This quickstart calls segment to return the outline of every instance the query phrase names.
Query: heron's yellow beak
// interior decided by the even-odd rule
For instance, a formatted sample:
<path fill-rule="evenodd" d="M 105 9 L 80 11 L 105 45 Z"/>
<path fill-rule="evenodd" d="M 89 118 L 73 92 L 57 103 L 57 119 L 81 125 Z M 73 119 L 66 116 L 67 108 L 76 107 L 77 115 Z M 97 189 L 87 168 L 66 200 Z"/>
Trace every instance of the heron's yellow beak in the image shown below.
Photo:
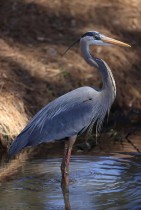
<path fill-rule="evenodd" d="M 105 36 L 102 36 L 101 39 L 103 42 L 111 44 L 116 45 L 127 47 L 131 47 L 129 44 L 119 41 L 115 39 L 110 38 Z"/>

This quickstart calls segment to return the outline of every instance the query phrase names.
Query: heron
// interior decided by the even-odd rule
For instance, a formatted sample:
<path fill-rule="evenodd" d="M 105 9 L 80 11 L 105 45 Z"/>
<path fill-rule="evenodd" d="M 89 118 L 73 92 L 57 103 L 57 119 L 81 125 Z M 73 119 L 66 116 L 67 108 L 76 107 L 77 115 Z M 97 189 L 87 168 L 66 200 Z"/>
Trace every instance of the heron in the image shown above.
<path fill-rule="evenodd" d="M 77 42 L 81 43 L 80 44 L 80 49 L 83 57 L 86 62 L 91 66 L 96 68 L 100 72 L 102 79 L 103 84 L 101 89 L 96 89 L 93 87 L 86 86 L 75 89 L 61 96 L 54 100 L 49 103 L 38 112 L 30 121 L 27 125 L 17 137 L 13 142 L 8 151 L 9 155 L 13 156 L 20 152 L 24 148 L 30 146 L 34 146 L 38 145 L 42 143 L 47 143 L 55 141 L 65 141 L 64 146 L 64 156 L 62 160 L 61 166 L 62 178 L 62 186 L 68 186 L 69 180 L 69 165 L 72 148 L 76 140 L 77 136 L 96 125 L 97 132 L 99 132 L 103 123 L 105 117 L 107 113 L 109 113 L 112 104 L 116 96 L 116 86 L 114 78 L 112 73 L 109 67 L 105 61 L 92 55 L 90 51 L 90 45 L 95 45 L 108 46 L 117 45 L 126 47 L 130 47 L 130 45 L 104 35 L 96 31 L 89 31 L 84 34 L 74 43 L 71 46 Z"/>

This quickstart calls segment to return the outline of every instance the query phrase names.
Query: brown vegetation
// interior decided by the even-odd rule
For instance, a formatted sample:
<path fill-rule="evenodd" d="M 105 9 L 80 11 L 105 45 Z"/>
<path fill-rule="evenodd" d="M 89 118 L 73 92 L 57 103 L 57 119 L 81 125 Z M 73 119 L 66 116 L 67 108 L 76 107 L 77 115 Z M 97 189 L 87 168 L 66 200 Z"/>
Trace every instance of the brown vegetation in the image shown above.
<path fill-rule="evenodd" d="M 119 0 L 115 1 L 107 0 L 102 1 L 98 0 L 89 0 L 85 1 L 75 0 L 71 1 L 63 0 L 38 0 L 34 1 L 30 0 L 6 0 L 8 1 L 1 0 L 0 5 L 0 99 L 0 138 L 3 146 L 7 147 L 7 140 L 13 139 L 22 129 L 30 118 L 43 106 L 53 99 L 77 87 L 85 85 L 95 86 L 100 84 L 99 76 L 97 72 L 86 64 L 79 53 L 78 46 L 73 47 L 63 58 L 60 54 L 76 39 L 82 34 L 88 30 L 96 30 L 115 38 L 128 42 L 133 46 L 131 50 L 117 47 L 111 48 L 96 47 L 92 49 L 93 53 L 102 58 L 108 63 L 113 72 L 117 86 L 117 98 L 114 106 L 116 110 L 120 108 L 125 111 L 133 109 L 140 109 L 141 107 L 141 48 L 141 27 L 140 23 L 141 13 L 141 3 L 137 0 Z"/>

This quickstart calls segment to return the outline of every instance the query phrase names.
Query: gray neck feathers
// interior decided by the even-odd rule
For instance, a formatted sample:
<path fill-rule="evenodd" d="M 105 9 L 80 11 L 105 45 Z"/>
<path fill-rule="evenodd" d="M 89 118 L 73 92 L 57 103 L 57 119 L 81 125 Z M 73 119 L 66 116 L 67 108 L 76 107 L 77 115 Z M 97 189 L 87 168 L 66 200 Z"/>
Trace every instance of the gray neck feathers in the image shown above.
<path fill-rule="evenodd" d="M 100 72 L 102 77 L 103 87 L 102 85 L 101 93 L 105 94 L 106 98 L 109 95 L 112 101 L 111 100 L 111 104 L 115 98 L 116 92 L 116 87 L 114 78 L 112 73 L 108 65 L 103 60 L 92 56 L 89 51 L 89 46 L 86 42 L 85 40 L 81 39 L 80 42 L 80 46 L 81 52 L 83 56 L 83 57 L 88 64 L 92 66 L 97 68 Z"/>
<path fill-rule="evenodd" d="M 85 40 L 81 38 L 80 43 L 81 52 L 86 62 L 90 65 L 97 68 L 100 72 L 102 77 L 103 85 L 101 90 L 99 91 L 98 92 L 99 95 L 98 100 L 100 100 L 100 103 L 98 107 L 99 112 L 98 110 L 97 116 L 95 116 L 89 130 L 92 128 L 94 123 L 96 122 L 96 131 L 99 132 L 102 124 L 107 112 L 109 113 L 111 106 L 115 98 L 116 94 L 116 88 L 115 81 L 113 77 L 113 75 L 110 69 L 106 63 L 102 59 L 96 58 L 91 55 L 89 51 L 89 47 Z"/>

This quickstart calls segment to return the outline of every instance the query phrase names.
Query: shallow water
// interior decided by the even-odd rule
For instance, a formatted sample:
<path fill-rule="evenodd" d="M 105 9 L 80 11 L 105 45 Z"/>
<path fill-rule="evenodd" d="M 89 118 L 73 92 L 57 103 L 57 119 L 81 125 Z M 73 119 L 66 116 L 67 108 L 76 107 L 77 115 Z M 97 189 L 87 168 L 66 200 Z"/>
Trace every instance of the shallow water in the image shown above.
<path fill-rule="evenodd" d="M 77 209 L 84 210 L 117 210 L 121 209 L 123 210 L 130 209 L 137 210 L 141 209 L 141 154 L 137 153 L 133 153 L 131 154 L 114 154 L 106 156 L 72 156 L 70 167 L 70 191 L 69 196 L 71 209 L 73 210 Z M 60 185 L 61 175 L 60 170 L 61 158 L 53 158 L 49 159 L 36 159 L 26 163 L 22 170 L 14 180 L 1 184 L 0 193 L 0 209 L 35 209 L 58 210 L 65 209 L 63 196 Z"/>

